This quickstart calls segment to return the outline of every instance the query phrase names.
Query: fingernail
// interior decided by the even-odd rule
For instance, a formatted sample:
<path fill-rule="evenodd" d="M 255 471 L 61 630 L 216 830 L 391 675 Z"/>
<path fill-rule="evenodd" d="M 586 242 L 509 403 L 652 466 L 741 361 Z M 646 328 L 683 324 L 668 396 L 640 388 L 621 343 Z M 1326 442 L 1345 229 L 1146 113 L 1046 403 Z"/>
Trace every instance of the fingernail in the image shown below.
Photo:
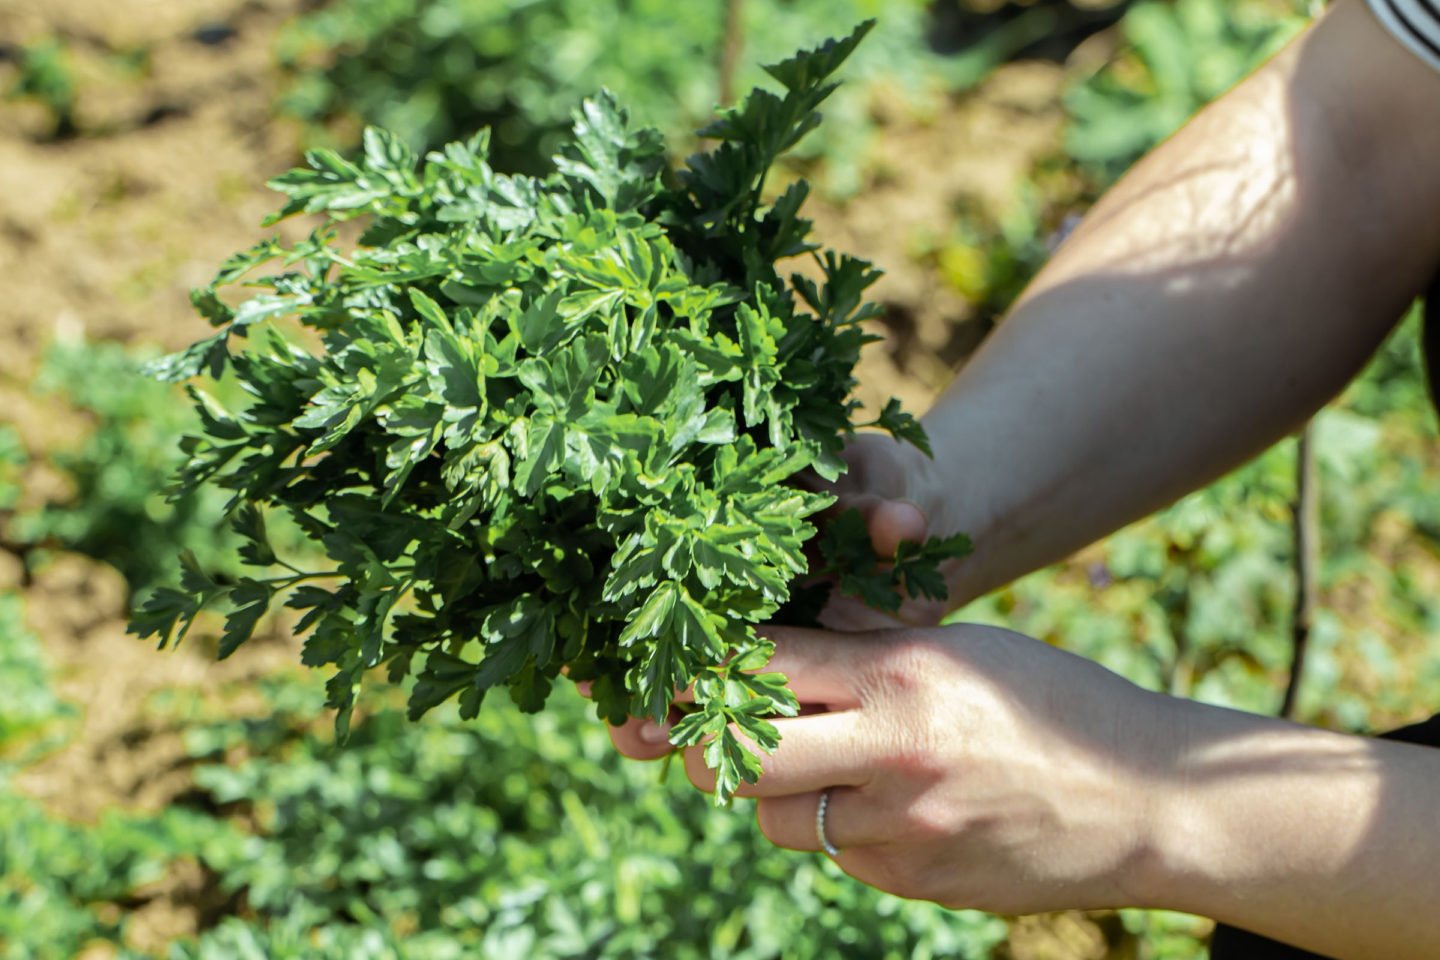
<path fill-rule="evenodd" d="M 652 745 L 657 745 L 668 742 L 669 735 L 667 729 L 658 725 L 651 721 L 646 721 L 638 728 L 638 736 L 642 742 Z"/>
<path fill-rule="evenodd" d="M 926 514 L 919 504 L 912 500 L 906 499 L 900 499 L 892 502 L 901 506 L 911 508 L 922 525 L 927 522 Z"/>

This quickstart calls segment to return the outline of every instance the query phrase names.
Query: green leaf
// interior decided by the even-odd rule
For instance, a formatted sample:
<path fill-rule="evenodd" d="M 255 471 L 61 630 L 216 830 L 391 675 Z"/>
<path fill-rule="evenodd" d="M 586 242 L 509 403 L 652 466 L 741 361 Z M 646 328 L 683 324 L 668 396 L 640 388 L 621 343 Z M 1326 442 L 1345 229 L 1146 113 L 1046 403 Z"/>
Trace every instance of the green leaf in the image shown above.
<path fill-rule="evenodd" d="M 514 681 L 528 664 L 549 665 L 556 648 L 556 620 L 554 608 L 536 596 L 527 594 L 490 612 L 486 617 L 482 628 L 485 645 L 485 655 L 474 678 L 475 689 L 482 691 Z"/>
<path fill-rule="evenodd" d="M 653 591 L 637 612 L 630 617 L 618 640 L 621 647 L 630 646 L 646 639 L 660 636 L 669 629 L 678 600 L 679 586 L 673 582 L 666 582 Z"/>
<path fill-rule="evenodd" d="M 801 52 L 779 63 L 766 66 L 765 70 L 791 93 L 806 93 L 822 88 L 822 84 L 832 76 L 876 25 L 876 21 L 872 19 L 858 24 L 851 34 L 839 40 L 828 40 L 815 49 Z"/>
<path fill-rule="evenodd" d="M 142 374 L 160 381 L 173 383 L 180 382 L 208 371 L 211 377 L 217 378 L 222 374 L 229 360 L 227 345 L 229 333 L 228 329 L 212 337 L 198 342 L 177 353 L 167 355 L 145 364 L 141 367 Z"/>
<path fill-rule="evenodd" d="M 329 149 L 316 149 L 306 154 L 307 169 L 296 169 L 268 181 L 270 188 L 289 196 L 292 200 L 281 212 L 267 219 L 265 225 L 271 225 L 293 214 L 327 212 L 345 214 L 370 206 L 390 195 L 394 189 L 392 183 L 384 177 L 367 175 L 362 169 Z"/>
<path fill-rule="evenodd" d="M 229 601 L 235 607 L 226 618 L 224 632 L 221 638 L 218 655 L 221 660 L 227 658 L 242 644 L 251 637 L 259 621 L 267 611 L 275 593 L 270 585 L 247 577 L 239 581 L 229 592 Z"/>
<path fill-rule="evenodd" d="M 525 495 L 534 497 L 547 477 L 558 471 L 563 460 L 564 442 L 564 427 L 549 416 L 541 413 L 531 417 L 523 432 L 524 441 L 513 451 L 517 464 L 514 474 L 514 482 L 517 489 Z"/>
<path fill-rule="evenodd" d="M 188 591 L 162 585 L 154 591 L 132 615 L 128 631 L 142 638 L 156 637 L 160 648 L 179 643 L 184 637 L 204 604 L 204 598 Z"/>
<path fill-rule="evenodd" d="M 574 142 L 563 147 L 555 159 L 556 168 L 562 175 L 589 186 L 608 208 L 621 211 L 635 209 L 658 193 L 660 173 L 664 166 L 664 149 L 659 133 L 651 129 L 631 130 L 628 125 L 628 116 L 608 91 L 603 91 L 594 98 L 584 101 L 574 118 Z"/>
<path fill-rule="evenodd" d="M 438 649 L 430 652 L 410 694 L 408 702 L 408 714 L 411 720 L 417 720 L 430 710 L 465 690 L 474 688 L 478 669 L 476 665 Z M 475 701 L 474 708 L 461 711 L 467 720 L 477 715 L 479 703 Z"/>
<path fill-rule="evenodd" d="M 915 417 L 902 409 L 899 400 L 892 398 L 881 412 L 876 422 L 876 426 L 889 432 L 898 440 L 909 442 L 928 456 L 933 458 L 933 453 L 926 434 L 923 428 Z"/>
<path fill-rule="evenodd" d="M 232 521 L 232 528 L 246 541 L 239 551 L 240 559 L 253 566 L 269 567 L 278 561 L 268 537 L 264 515 L 255 504 L 247 502 L 241 505 Z"/>

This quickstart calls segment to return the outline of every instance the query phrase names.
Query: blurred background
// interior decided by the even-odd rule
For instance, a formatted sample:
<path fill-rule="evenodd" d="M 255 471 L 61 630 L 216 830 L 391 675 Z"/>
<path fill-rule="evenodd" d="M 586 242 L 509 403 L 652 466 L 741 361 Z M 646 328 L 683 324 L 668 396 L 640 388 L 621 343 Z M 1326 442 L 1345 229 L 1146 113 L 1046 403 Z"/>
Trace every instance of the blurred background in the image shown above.
<path fill-rule="evenodd" d="M 203 629 L 177 652 L 160 653 L 124 634 L 126 609 L 192 548 L 213 568 L 231 561 L 217 502 L 160 497 L 190 415 L 173 391 L 137 376 L 137 364 L 202 332 L 186 296 L 230 253 L 253 243 L 278 199 L 262 186 L 314 144 L 353 149 L 364 123 L 387 125 L 421 148 L 491 125 L 501 169 L 541 172 L 578 99 L 604 85 L 684 154 L 713 107 L 764 81 L 757 65 L 879 17 L 816 132 L 790 163 L 817 188 L 810 209 L 822 241 L 876 261 L 885 313 L 860 375 L 866 400 L 896 396 L 922 411 L 1043 262 L 1052 239 L 1137 157 L 1296 33 L 1314 11 L 1280 0 L 245 0 L 0 0 L 0 839 L 0 958 L 510 958 L 1200 958 L 1209 926 L 1195 917 L 1131 911 L 1005 919 L 904 902 L 860 887 L 823 859 L 770 849 L 746 807 L 715 811 L 675 771 L 617 760 L 602 729 L 572 696 L 529 718 L 493 701 L 474 724 L 441 715 L 411 725 L 377 696 L 345 749 L 336 748 L 318 677 L 304 671 L 285 625 L 221 664 Z M 1294 539 L 1300 457 L 1292 439 L 1232 476 L 1071 559 L 971 605 L 962 617 L 1004 624 L 1080 652 L 1152 688 L 1273 714 L 1291 689 L 1299 570 Z M 1291 711 L 1305 721 L 1355 732 L 1396 726 L 1440 710 L 1440 467 L 1411 318 L 1310 430 L 1320 537 L 1307 663 Z"/>

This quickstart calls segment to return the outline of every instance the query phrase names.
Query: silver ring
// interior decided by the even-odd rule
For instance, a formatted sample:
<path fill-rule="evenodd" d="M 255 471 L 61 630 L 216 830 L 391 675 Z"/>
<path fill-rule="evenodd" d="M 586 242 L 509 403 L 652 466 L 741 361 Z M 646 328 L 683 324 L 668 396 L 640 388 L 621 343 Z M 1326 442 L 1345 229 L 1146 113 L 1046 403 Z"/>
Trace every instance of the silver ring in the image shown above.
<path fill-rule="evenodd" d="M 816 815 L 816 828 L 817 838 L 822 850 L 831 857 L 838 857 L 840 850 L 827 838 L 825 826 L 825 819 L 830 798 L 831 788 L 827 788 L 820 793 Z"/>

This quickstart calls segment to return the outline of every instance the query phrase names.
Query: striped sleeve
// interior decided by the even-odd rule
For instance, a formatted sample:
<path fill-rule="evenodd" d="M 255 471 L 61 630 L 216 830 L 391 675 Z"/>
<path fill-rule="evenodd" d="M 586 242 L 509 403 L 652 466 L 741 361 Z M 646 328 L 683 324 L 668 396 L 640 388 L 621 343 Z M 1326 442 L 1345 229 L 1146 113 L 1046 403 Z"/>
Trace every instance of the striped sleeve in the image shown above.
<path fill-rule="evenodd" d="M 1368 0 L 1369 5 L 1381 23 L 1400 41 L 1435 69 L 1440 70 L 1440 0 Z"/>

